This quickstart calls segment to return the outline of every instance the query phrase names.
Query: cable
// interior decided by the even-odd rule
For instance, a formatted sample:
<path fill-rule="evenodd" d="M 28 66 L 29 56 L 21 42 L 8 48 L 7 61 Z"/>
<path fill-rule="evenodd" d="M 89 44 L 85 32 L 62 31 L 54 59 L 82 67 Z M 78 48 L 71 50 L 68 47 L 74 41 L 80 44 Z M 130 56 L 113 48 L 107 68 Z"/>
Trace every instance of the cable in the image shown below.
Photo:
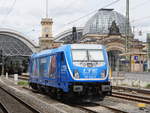
<path fill-rule="evenodd" d="M 67 23 L 66 25 L 71 24 L 80 20 L 92 14 L 97 11 L 97 9 L 81 17 L 79 17 L 79 18 L 74 20 Z M 112 2 L 111 3 L 106 5 L 103 7 L 101 8 L 105 8 L 110 6 L 120 1 L 121 0 L 116 0 Z"/>
<path fill-rule="evenodd" d="M 150 17 L 150 16 L 145 16 L 147 17 L 144 17 L 137 19 L 132 20 L 131 22 L 134 22 L 132 23 L 137 22 L 142 20 L 149 19 Z M 133 10 L 139 7 L 140 6 L 142 6 L 146 3 L 150 1 L 150 0 L 146 0 L 140 4 L 137 5 L 130 9 L 132 9 Z"/>
<path fill-rule="evenodd" d="M 78 19 L 68 22 L 66 25 L 71 24 L 80 20 L 92 14 L 98 10 L 95 10 L 83 16 L 78 18 Z"/>
<path fill-rule="evenodd" d="M 147 17 L 144 17 L 137 19 L 131 21 L 131 22 L 135 22 L 143 20 L 148 19 L 150 18 L 150 16 L 145 16 Z"/>
<path fill-rule="evenodd" d="M 14 0 L 11 7 L 10 8 L 10 9 L 7 13 L 2 21 L 2 24 L 4 22 L 8 15 L 12 12 L 14 7 L 16 3 L 16 0 Z"/>
<path fill-rule="evenodd" d="M 134 10 L 139 7 L 144 5 L 145 3 L 150 2 L 150 0 L 146 0 L 140 4 L 137 5 L 131 8 L 133 10 Z"/>
<path fill-rule="evenodd" d="M 11 7 L 10 6 L 10 10 L 8 12 L 6 16 L 7 16 L 12 12 L 14 7 L 16 3 L 16 0 L 14 0 L 14 1 Z"/>
<path fill-rule="evenodd" d="M 118 0 L 114 1 L 107 5 L 102 8 L 106 8 L 120 1 L 121 0 Z"/>

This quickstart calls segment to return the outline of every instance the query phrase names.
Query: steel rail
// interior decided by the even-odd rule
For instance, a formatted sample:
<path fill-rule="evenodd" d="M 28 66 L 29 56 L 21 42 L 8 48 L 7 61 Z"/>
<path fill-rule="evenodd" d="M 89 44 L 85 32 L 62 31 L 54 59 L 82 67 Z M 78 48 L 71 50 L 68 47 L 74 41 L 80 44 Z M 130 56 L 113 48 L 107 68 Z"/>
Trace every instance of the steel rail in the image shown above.
<path fill-rule="evenodd" d="M 103 107 L 107 108 L 118 113 L 128 113 L 128 112 L 118 109 L 108 106 L 99 104 L 97 103 L 93 103 Z"/>
<path fill-rule="evenodd" d="M 41 112 L 40 111 L 36 109 L 32 106 L 25 102 L 21 99 L 19 98 L 15 95 L 9 92 L 5 89 L 1 87 L 0 88 L 1 89 L 4 91 L 16 100 L 28 109 L 34 113 L 43 113 Z"/>
<path fill-rule="evenodd" d="M 79 108 L 80 110 L 87 111 L 89 113 L 100 113 L 97 111 L 95 111 L 91 109 L 86 108 L 86 106 L 73 104 L 69 103 L 61 102 L 63 103 L 73 107 Z M 111 107 L 105 105 L 97 104 L 99 103 L 95 103 L 89 102 L 91 103 L 87 103 L 90 104 L 94 105 L 98 107 L 100 106 L 110 110 L 114 111 L 118 113 L 129 113 L 125 111 L 124 111 Z M 26 88 L 28 87 L 22 87 L 27 90 L 31 90 L 33 89 Z M 34 91 L 35 90 L 33 90 L 33 91 Z"/>
<path fill-rule="evenodd" d="M 99 104 L 100 103 L 88 103 L 91 104 L 95 105 L 93 110 L 92 107 L 91 109 L 86 107 L 87 106 L 77 105 L 72 105 L 70 106 L 76 107 L 84 111 L 87 111 L 89 113 L 99 113 L 99 111 L 95 111 L 94 109 L 97 107 L 103 107 L 109 110 L 113 111 L 117 113 L 128 113 L 128 112 L 118 109 L 108 106 Z M 89 105 L 88 107 L 90 107 Z"/>
<path fill-rule="evenodd" d="M 89 113 L 98 113 L 98 112 L 84 107 L 79 105 L 75 106 L 72 107 L 76 107 L 80 109 L 81 110 L 85 111 Z"/>
<path fill-rule="evenodd" d="M 150 104 L 150 98 L 146 97 L 139 96 L 135 95 L 128 94 L 115 92 L 112 92 L 112 96 L 115 97 L 123 99 L 128 99 L 129 100 L 136 101 L 148 104 Z"/>
<path fill-rule="evenodd" d="M 126 90 L 135 91 L 139 93 L 148 94 L 150 94 L 150 90 L 146 89 L 142 89 L 129 87 L 117 86 L 112 86 L 113 89 L 121 89 Z"/>
<path fill-rule="evenodd" d="M 125 93 L 115 92 L 114 91 L 111 93 L 116 94 L 120 94 L 126 96 L 135 97 L 136 98 L 140 98 L 145 100 L 149 100 L 150 102 L 150 97 L 147 97 L 146 95 L 146 97 L 138 95 L 134 95 Z"/>
<path fill-rule="evenodd" d="M 10 113 L 2 103 L 0 103 L 0 108 L 3 112 L 4 113 Z"/>

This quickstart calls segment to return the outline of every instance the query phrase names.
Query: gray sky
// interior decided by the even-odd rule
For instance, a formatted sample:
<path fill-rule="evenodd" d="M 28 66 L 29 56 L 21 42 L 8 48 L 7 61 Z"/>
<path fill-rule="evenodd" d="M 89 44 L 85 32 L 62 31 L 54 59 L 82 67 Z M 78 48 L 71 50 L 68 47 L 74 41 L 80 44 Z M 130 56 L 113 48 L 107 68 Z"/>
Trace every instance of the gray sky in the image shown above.
<path fill-rule="evenodd" d="M 31 40 L 37 40 L 40 35 L 40 22 L 42 17 L 45 17 L 45 0 L 0 0 L 0 28 L 10 28 L 18 31 L 23 33 L 31 38 Z M 54 23 L 53 26 L 53 34 L 56 35 L 61 32 L 70 28 L 73 26 L 83 27 L 85 23 L 94 13 L 76 22 L 71 24 L 66 24 L 77 19 L 95 10 L 97 10 L 116 0 L 49 0 L 49 17 L 53 18 Z M 134 38 L 138 38 L 141 40 L 145 40 L 146 36 L 145 34 L 149 32 L 150 32 L 150 12 L 149 14 L 150 6 L 150 0 L 130 0 L 130 19 L 132 27 L 135 26 L 135 31 L 136 37 Z M 125 6 L 126 0 L 121 0 L 115 4 L 107 8 L 113 8 L 120 13 L 124 15 L 125 15 Z M 138 36 L 138 33 L 141 29 L 143 34 L 142 36 Z"/>

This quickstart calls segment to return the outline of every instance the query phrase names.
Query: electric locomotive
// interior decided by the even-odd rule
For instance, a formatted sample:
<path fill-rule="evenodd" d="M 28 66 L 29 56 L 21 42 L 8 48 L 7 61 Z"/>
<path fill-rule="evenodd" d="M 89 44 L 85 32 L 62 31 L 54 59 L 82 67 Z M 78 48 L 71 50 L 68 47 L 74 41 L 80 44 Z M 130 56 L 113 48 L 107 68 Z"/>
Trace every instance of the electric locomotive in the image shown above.
<path fill-rule="evenodd" d="M 68 97 L 75 97 L 83 99 L 102 100 L 105 96 L 110 95 L 112 90 L 109 75 L 109 66 L 107 53 L 105 48 L 103 45 L 91 44 L 68 44 L 57 48 L 42 51 L 38 53 L 33 54 L 30 58 L 29 67 L 29 85 L 34 89 L 46 92 L 54 96 L 58 95 L 56 96 L 66 97 L 65 94 Z"/>

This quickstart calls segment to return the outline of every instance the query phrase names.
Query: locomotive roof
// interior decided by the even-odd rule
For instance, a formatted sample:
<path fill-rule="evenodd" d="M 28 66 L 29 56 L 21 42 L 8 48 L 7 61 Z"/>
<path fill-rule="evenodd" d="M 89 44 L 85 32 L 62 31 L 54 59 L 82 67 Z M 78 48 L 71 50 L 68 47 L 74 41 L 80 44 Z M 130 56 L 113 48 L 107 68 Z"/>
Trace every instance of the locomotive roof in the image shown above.
<path fill-rule="evenodd" d="M 32 54 L 31 58 L 32 57 L 39 57 L 44 56 L 48 54 L 60 52 L 66 51 L 65 50 L 68 46 L 72 48 L 73 49 L 100 49 L 105 48 L 103 46 L 99 44 L 100 45 L 96 44 L 66 44 L 68 45 L 63 45 L 57 48 L 45 50 L 41 51 L 42 52 Z"/>

